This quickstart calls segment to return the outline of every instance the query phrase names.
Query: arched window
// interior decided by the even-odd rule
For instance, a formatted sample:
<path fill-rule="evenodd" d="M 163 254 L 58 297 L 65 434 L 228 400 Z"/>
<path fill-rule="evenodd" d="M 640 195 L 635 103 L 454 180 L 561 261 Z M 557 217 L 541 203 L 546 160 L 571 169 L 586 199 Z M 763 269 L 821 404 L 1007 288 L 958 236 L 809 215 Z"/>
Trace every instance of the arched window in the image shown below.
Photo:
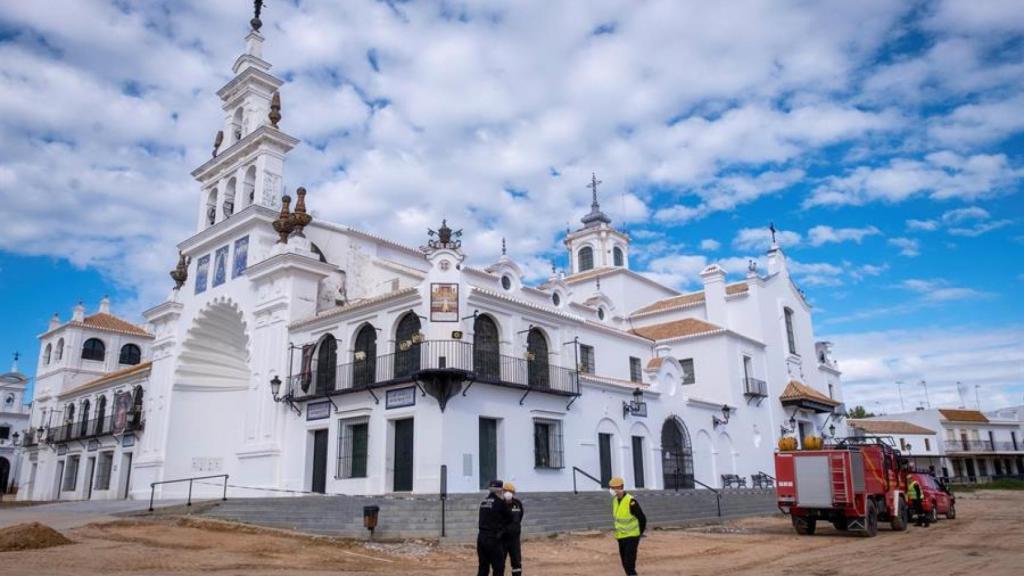
<path fill-rule="evenodd" d="M 58 341 L 56 349 L 56 360 L 61 361 L 63 356 L 64 346 L 64 341 L 62 337 Z"/>
<path fill-rule="evenodd" d="M 614 266 L 619 267 L 624 266 L 624 254 L 623 250 L 619 247 L 614 247 L 613 252 L 613 260 Z"/>
<path fill-rule="evenodd" d="M 120 351 L 119 358 L 119 364 L 126 365 L 138 365 L 141 361 L 141 350 L 136 344 L 124 344 Z"/>
<path fill-rule="evenodd" d="M 325 334 L 320 340 L 317 351 L 316 362 L 316 380 L 314 394 L 323 394 L 335 391 L 336 377 L 337 353 L 337 343 L 335 338 L 330 334 Z"/>
<path fill-rule="evenodd" d="M 216 222 L 216 205 L 217 193 L 216 189 L 211 189 L 208 194 L 206 206 L 205 221 L 207 226 L 213 226 Z"/>
<path fill-rule="evenodd" d="M 46 365 L 50 364 L 51 358 L 52 348 L 52 344 L 47 344 L 45 348 L 44 355 L 44 364 Z"/>
<path fill-rule="evenodd" d="M 82 350 L 82 359 L 87 360 L 103 361 L 105 357 L 105 345 L 99 338 L 90 338 L 85 341 Z"/>
<path fill-rule="evenodd" d="M 548 388 L 550 384 L 548 349 L 547 339 L 539 328 L 530 328 L 527 339 L 527 361 L 528 383 L 530 387 Z"/>
<path fill-rule="evenodd" d="M 787 337 L 789 353 L 795 355 L 797 354 L 797 350 L 796 346 L 793 316 L 793 310 L 787 307 L 784 310 L 785 325 Z"/>
<path fill-rule="evenodd" d="M 89 418 L 90 414 L 90 401 L 86 398 L 82 403 L 82 405 L 79 432 L 79 436 L 86 436 L 88 431 Z"/>
<path fill-rule="evenodd" d="M 500 379 L 500 357 L 499 332 L 495 321 L 488 315 L 478 315 L 474 322 L 473 352 L 474 370 L 478 378 L 494 380 Z"/>
<path fill-rule="evenodd" d="M 73 422 L 75 413 L 75 404 L 68 404 L 66 407 L 64 417 L 65 424 L 70 424 Z"/>
<path fill-rule="evenodd" d="M 235 205 L 236 197 L 237 182 L 236 178 L 232 177 L 228 181 L 226 185 L 223 203 L 223 214 L 226 219 L 233 214 Z"/>
<path fill-rule="evenodd" d="M 130 421 L 132 429 L 137 429 L 141 428 L 143 409 L 143 398 L 144 392 L 142 386 L 138 384 L 133 391 L 132 409 Z"/>
<path fill-rule="evenodd" d="M 105 432 L 104 428 L 106 407 L 107 401 L 105 395 L 100 395 L 97 401 L 96 412 L 96 424 L 94 429 L 96 433 L 101 433 Z"/>
<path fill-rule="evenodd" d="M 235 110 L 232 121 L 232 130 L 233 142 L 240 141 L 243 135 L 243 109 L 240 107 Z"/>
<path fill-rule="evenodd" d="M 580 249 L 578 253 L 578 272 L 583 272 L 592 269 L 594 266 L 594 255 L 593 248 L 588 246 Z"/>
<path fill-rule="evenodd" d="M 255 166 L 249 166 L 245 174 L 242 188 L 244 205 L 247 206 L 252 205 L 255 201 L 255 190 L 256 168 Z"/>
<path fill-rule="evenodd" d="M 395 354 L 394 367 L 395 378 L 409 375 L 420 370 L 420 344 L 414 340 L 414 335 L 418 335 L 421 327 L 420 319 L 414 312 L 407 312 L 400 320 L 397 327 L 395 338 L 397 349 Z"/>
<path fill-rule="evenodd" d="M 694 489 L 694 474 L 692 448 L 688 432 L 684 424 L 675 417 L 671 417 L 664 422 L 661 433 L 661 437 L 663 460 L 663 471 L 664 489 Z"/>
<path fill-rule="evenodd" d="M 371 325 L 367 324 L 362 327 L 357 334 L 355 341 L 353 364 L 353 387 L 357 388 L 366 387 L 376 382 L 376 329 Z"/>

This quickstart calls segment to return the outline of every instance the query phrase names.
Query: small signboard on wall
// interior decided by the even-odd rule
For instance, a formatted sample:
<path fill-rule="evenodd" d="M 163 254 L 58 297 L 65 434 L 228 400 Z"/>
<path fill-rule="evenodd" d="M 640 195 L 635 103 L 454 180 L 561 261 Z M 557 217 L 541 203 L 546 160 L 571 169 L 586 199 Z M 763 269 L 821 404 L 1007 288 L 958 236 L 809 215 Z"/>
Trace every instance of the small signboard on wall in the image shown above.
<path fill-rule="evenodd" d="M 68 447 L 66 444 L 62 444 L 57 446 L 57 452 L 58 456 L 66 455 L 68 451 Z"/>
<path fill-rule="evenodd" d="M 95 439 L 91 439 L 87 444 L 87 451 L 88 451 L 92 452 L 97 450 L 99 446 L 99 442 Z"/>
<path fill-rule="evenodd" d="M 324 401 L 322 402 L 311 403 L 307 404 L 307 412 L 306 410 L 307 421 L 311 421 L 329 418 L 330 413 L 331 401 Z"/>
<path fill-rule="evenodd" d="M 121 446 L 126 448 L 134 446 L 135 442 L 135 434 L 125 434 L 122 439 Z"/>
<path fill-rule="evenodd" d="M 407 387 L 389 390 L 386 393 L 386 409 L 390 409 L 403 407 L 414 406 L 416 398 L 416 386 Z"/>

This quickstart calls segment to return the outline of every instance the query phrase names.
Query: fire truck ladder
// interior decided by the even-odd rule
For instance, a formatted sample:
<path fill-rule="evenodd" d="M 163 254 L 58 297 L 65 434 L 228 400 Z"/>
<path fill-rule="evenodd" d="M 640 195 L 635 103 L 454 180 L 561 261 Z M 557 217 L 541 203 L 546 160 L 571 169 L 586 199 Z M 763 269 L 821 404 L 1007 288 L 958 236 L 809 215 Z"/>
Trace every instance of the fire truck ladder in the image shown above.
<path fill-rule="evenodd" d="M 830 457 L 830 470 L 833 498 L 833 502 L 839 504 L 851 504 L 851 499 L 848 490 L 848 480 L 847 467 L 844 462 L 846 454 L 832 454 Z"/>

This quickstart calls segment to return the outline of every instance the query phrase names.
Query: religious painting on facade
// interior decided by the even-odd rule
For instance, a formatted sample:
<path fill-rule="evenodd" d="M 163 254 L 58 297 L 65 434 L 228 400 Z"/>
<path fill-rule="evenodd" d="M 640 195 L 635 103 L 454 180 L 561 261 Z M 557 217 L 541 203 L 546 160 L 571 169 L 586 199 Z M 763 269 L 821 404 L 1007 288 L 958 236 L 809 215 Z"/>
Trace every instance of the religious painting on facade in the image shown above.
<path fill-rule="evenodd" d="M 234 256 L 232 270 L 232 278 L 237 278 L 247 269 L 247 257 L 249 241 L 248 235 L 236 240 L 234 246 Z"/>
<path fill-rule="evenodd" d="M 132 404 L 132 398 L 131 394 L 127 392 L 123 392 L 115 395 L 113 410 L 112 432 L 116 434 L 123 432 L 126 428 Z"/>
<path fill-rule="evenodd" d="M 199 294 L 203 292 L 207 289 L 207 285 L 209 269 L 209 255 L 203 255 L 197 262 L 195 289 L 195 294 Z"/>
<path fill-rule="evenodd" d="M 215 253 L 214 266 L 214 273 L 212 286 L 216 287 L 224 283 L 227 278 L 227 259 L 229 250 L 229 246 L 224 246 L 217 249 Z"/>
<path fill-rule="evenodd" d="M 458 322 L 459 318 L 458 284 L 450 283 L 432 283 L 430 301 L 431 321 L 438 322 Z"/>

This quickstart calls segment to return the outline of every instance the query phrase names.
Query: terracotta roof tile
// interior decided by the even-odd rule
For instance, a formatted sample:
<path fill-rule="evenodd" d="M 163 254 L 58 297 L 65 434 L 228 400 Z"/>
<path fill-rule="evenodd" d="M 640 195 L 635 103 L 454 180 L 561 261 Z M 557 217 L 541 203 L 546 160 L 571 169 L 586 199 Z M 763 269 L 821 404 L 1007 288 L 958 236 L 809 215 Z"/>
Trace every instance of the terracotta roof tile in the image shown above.
<path fill-rule="evenodd" d="M 837 407 L 840 403 L 830 398 L 812 387 L 805 385 L 795 380 L 791 380 L 783 392 L 780 396 L 780 400 L 800 400 L 805 399 Z"/>
<path fill-rule="evenodd" d="M 656 358 L 651 358 L 647 364 L 646 369 L 651 371 L 658 370 L 664 362 L 665 358 L 663 357 L 654 357 Z"/>
<path fill-rule="evenodd" d="M 151 337 L 152 335 L 140 326 L 127 321 L 108 313 L 99 312 L 86 317 L 80 322 L 73 321 L 68 324 L 85 326 L 96 329 L 118 332 L 128 334 Z"/>
<path fill-rule="evenodd" d="M 699 291 L 663 299 L 641 308 L 632 313 L 637 315 L 655 312 L 698 304 L 703 302 L 705 298 L 704 291 Z M 741 282 L 732 284 L 726 286 L 726 295 L 732 295 L 748 292 L 749 288 L 746 282 Z"/>
<path fill-rule="evenodd" d="M 634 328 L 631 333 L 653 340 L 659 340 L 717 332 L 724 328 L 695 318 L 686 318 L 669 322 Z"/>
<path fill-rule="evenodd" d="M 981 412 L 976 410 L 944 409 L 938 409 L 943 418 L 948 421 L 959 422 L 974 422 L 985 423 L 989 422 L 988 418 Z"/>
<path fill-rule="evenodd" d="M 909 422 L 894 420 L 879 420 L 851 419 L 847 421 L 849 425 L 870 434 L 916 434 L 920 435 L 935 434 L 935 431 L 917 425 Z"/>
<path fill-rule="evenodd" d="M 146 361 L 136 365 L 109 373 L 99 378 L 86 382 L 59 395 L 65 397 L 101 387 L 106 384 L 119 379 L 148 371 L 151 367 L 153 361 Z"/>

